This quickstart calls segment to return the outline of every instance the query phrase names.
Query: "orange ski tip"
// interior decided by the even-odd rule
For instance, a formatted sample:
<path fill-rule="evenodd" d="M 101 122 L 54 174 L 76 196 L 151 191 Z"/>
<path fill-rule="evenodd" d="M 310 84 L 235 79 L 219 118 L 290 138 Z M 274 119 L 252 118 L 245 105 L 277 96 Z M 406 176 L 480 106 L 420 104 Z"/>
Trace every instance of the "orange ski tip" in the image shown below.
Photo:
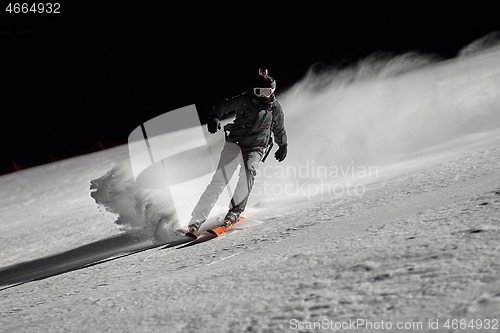
<path fill-rule="evenodd" d="M 222 227 L 218 227 L 212 230 L 218 235 L 222 234 L 226 229 Z"/>
<path fill-rule="evenodd" d="M 236 223 L 232 224 L 225 228 L 222 226 L 220 226 L 212 230 L 214 232 L 219 236 L 219 235 L 232 228 L 235 224 L 240 222 L 246 219 L 245 218 L 245 217 L 240 216 L 237 221 Z"/>

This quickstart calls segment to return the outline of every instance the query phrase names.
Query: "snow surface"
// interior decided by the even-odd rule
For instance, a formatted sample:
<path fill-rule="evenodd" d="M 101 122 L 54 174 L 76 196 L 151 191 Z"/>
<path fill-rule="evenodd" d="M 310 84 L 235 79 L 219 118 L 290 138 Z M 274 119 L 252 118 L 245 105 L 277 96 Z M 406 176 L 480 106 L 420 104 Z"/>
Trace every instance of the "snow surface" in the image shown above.
<path fill-rule="evenodd" d="M 430 331 L 427 321 L 439 319 L 442 332 L 445 319 L 500 319 L 499 243 L 500 177 L 500 50 L 496 47 L 471 52 L 446 62 L 413 53 L 394 57 L 373 56 L 348 69 L 313 71 L 279 97 L 285 111 L 290 153 L 281 165 L 271 158 L 263 165 L 245 223 L 214 241 L 181 250 L 152 250 L 20 285 L 5 284 L 6 275 L 41 267 L 47 262 L 22 263 L 48 256 L 68 269 L 60 253 L 80 249 L 79 256 L 97 255 L 96 248 L 81 246 L 99 244 L 103 254 L 115 235 L 133 231 L 141 243 L 151 244 L 155 237 L 165 242 L 174 237 L 173 230 L 187 223 L 190 203 L 175 213 L 168 192 L 138 188 L 133 179 L 126 146 L 29 169 L 0 177 L 0 265 L 5 268 L 0 271 L 0 332 L 126 332 L 178 332 L 293 331 L 291 322 L 369 320 L 373 322 L 423 322 L 423 331 Z M 222 134 L 205 136 L 212 148 L 220 147 Z M 213 213 L 224 211 L 228 198 L 223 198 Z M 287 195 L 266 194 L 266 190 L 285 191 Z M 186 202 L 198 196 L 185 193 Z M 342 189 L 340 193 L 326 193 L 331 189 Z"/>

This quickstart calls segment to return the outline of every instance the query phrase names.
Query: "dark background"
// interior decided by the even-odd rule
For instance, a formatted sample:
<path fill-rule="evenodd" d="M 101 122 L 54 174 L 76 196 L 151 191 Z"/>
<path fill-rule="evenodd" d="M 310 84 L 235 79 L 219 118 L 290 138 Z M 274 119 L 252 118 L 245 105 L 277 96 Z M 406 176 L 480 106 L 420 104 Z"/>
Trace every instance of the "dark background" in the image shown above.
<path fill-rule="evenodd" d="M 0 114 L 0 174 L 126 143 L 129 133 L 142 123 L 165 112 L 196 103 L 201 118 L 205 119 L 213 104 L 249 88 L 248 83 L 260 67 L 266 67 L 277 80 L 279 92 L 299 81 L 314 63 L 345 67 L 375 52 L 389 52 L 395 55 L 410 51 L 435 54 L 445 59 L 454 57 L 461 48 L 491 32 L 500 30 L 499 7 L 495 1 L 410 1 L 298 1 L 254 1 L 248 2 L 184 1 L 181 5 L 163 1 L 156 4 L 127 4 L 105 1 L 75 1 L 61 4 L 60 14 L 10 14 L 5 11 L 9 2 L 2 2 L 0 41 Z"/>

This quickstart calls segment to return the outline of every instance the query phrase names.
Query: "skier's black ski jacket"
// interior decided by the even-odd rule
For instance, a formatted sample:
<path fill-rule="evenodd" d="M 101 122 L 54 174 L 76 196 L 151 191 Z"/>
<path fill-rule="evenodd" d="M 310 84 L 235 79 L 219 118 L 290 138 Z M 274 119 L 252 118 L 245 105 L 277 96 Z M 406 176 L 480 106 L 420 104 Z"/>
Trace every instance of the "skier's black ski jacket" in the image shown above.
<path fill-rule="evenodd" d="M 262 152 L 271 143 L 271 131 L 273 134 L 275 143 L 279 146 L 287 145 L 287 137 L 284 125 L 284 116 L 282 108 L 274 95 L 268 100 L 262 100 L 251 94 L 243 93 L 216 104 L 209 116 L 209 119 L 216 118 L 220 120 L 231 111 L 236 111 L 236 118 L 232 124 L 226 128 L 230 132 L 226 141 L 238 144 L 243 152 L 257 151 Z"/>

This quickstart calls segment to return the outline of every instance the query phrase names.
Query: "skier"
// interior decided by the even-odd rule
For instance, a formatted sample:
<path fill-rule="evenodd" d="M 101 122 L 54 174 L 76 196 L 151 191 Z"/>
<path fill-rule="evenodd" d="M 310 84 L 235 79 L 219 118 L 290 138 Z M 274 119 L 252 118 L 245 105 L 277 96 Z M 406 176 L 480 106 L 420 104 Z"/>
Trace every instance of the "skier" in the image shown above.
<path fill-rule="evenodd" d="M 258 165 L 267 155 L 272 147 L 271 131 L 275 142 L 279 147 L 275 154 L 275 158 L 281 163 L 287 156 L 287 137 L 284 125 L 284 116 L 282 108 L 275 96 L 276 82 L 265 69 L 259 69 L 259 74 L 255 79 L 252 90 L 228 99 L 215 105 L 209 115 L 207 126 L 210 133 L 214 134 L 221 129 L 221 119 L 230 112 L 236 110 L 236 117 L 234 122 L 225 126 L 226 140 L 216 171 L 210 183 L 200 198 L 192 213 L 192 217 L 188 225 L 188 232 L 196 232 L 205 221 L 220 195 L 230 180 L 238 165 L 242 161 L 238 180 L 223 226 L 226 227 L 238 221 L 240 215 L 245 209 L 254 181 Z"/>

